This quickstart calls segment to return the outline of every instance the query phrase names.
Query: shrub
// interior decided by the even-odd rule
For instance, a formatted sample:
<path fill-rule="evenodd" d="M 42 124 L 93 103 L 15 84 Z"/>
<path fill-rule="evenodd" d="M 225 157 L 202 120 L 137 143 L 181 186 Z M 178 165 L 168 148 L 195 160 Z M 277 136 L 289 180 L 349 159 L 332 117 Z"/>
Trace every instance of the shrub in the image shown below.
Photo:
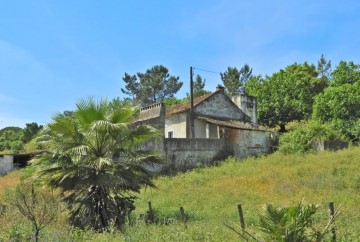
<path fill-rule="evenodd" d="M 313 150 L 313 144 L 315 141 L 326 140 L 332 140 L 349 141 L 345 137 L 339 130 L 335 129 L 333 125 L 329 123 L 327 124 L 321 124 L 315 121 L 310 121 L 301 124 L 296 128 L 290 132 L 285 134 L 280 137 L 280 142 L 279 151 L 286 154 L 303 153 Z"/>

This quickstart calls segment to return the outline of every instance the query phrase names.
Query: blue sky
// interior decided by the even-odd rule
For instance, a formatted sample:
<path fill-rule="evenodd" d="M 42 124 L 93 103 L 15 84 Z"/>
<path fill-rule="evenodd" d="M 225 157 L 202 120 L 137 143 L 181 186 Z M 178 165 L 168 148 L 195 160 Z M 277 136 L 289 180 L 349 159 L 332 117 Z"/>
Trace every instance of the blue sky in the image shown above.
<path fill-rule="evenodd" d="M 192 66 L 217 72 L 222 72 L 229 66 L 241 67 L 246 63 L 252 67 L 254 74 L 269 75 L 295 62 L 301 63 L 305 61 L 316 64 L 322 53 L 332 61 L 333 67 L 341 60 L 360 62 L 360 1 L 307 1 L 214 0 L 202 1 L 173 1 L 107 0 L 103 1 L 87 0 L 48 0 L 21 1 L 17 0 L 0 0 L 0 128 L 11 126 L 25 127 L 25 123 L 34 122 L 45 124 L 51 121 L 51 117 L 58 112 L 74 109 L 76 101 L 84 97 L 107 98 L 124 97 L 120 90 L 123 85 L 122 78 L 125 72 L 132 74 L 145 71 L 155 65 L 161 64 L 167 67 L 172 75 L 179 76 L 184 85 L 176 96 L 183 97 L 189 88 L 189 68 Z M 219 75 L 195 70 L 195 74 L 201 74 L 206 80 L 206 90 L 214 90 L 217 84 L 221 83 Z"/>

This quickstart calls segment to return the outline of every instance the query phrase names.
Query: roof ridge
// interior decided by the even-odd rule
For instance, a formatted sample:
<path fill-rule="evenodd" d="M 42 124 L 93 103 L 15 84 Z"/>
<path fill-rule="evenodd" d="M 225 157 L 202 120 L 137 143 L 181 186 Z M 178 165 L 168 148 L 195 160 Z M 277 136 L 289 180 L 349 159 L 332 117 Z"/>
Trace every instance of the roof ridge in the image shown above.
<path fill-rule="evenodd" d="M 190 109 L 190 101 L 188 101 L 186 102 L 174 105 L 169 108 L 166 109 L 166 115 L 174 114 L 177 113 L 185 111 L 188 109 Z M 195 98 L 194 97 L 193 104 L 194 102 L 194 107 L 198 106 L 200 104 L 205 101 L 212 96 L 220 92 L 218 89 L 217 91 L 207 94 L 205 94 L 199 97 Z"/>

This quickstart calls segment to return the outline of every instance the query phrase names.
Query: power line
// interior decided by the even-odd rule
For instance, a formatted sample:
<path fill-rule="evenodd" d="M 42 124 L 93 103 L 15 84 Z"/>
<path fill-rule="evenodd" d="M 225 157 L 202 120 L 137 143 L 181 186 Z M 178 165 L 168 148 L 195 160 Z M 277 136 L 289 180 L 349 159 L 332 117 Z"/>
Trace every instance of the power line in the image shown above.
<path fill-rule="evenodd" d="M 192 68 L 194 69 L 201 70 L 202 71 L 216 74 L 221 75 L 221 73 L 220 72 L 210 71 L 212 70 L 207 70 L 195 67 Z"/>

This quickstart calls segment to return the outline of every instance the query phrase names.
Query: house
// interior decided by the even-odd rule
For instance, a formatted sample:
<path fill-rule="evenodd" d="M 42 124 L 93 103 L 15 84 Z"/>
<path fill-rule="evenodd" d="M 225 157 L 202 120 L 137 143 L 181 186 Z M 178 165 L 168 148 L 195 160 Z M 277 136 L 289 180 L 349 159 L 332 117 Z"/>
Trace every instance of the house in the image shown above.
<path fill-rule="evenodd" d="M 236 96 L 231 99 L 224 93 L 224 88 L 219 86 L 215 92 L 193 99 L 193 110 L 190 102 L 179 104 L 166 109 L 164 104 L 155 104 L 141 109 L 139 115 L 134 122 L 136 124 L 149 124 L 155 126 L 163 133 L 163 137 L 155 141 L 149 142 L 144 149 L 153 149 L 158 151 L 166 158 L 167 162 L 166 166 L 171 166 L 176 168 L 185 167 L 192 167 L 212 163 L 217 160 L 232 156 L 240 158 L 270 152 L 271 148 L 271 132 L 258 125 L 256 111 L 256 98 L 243 94 Z"/>

